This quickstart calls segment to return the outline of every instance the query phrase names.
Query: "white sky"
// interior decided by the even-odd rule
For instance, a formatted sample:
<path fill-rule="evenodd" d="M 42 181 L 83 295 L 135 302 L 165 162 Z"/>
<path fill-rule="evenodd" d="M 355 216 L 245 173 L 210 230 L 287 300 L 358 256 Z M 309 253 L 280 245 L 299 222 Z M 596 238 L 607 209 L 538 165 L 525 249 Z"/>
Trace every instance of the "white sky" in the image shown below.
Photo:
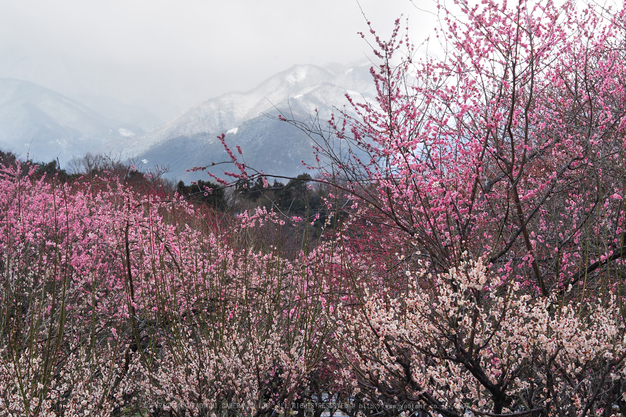
<path fill-rule="evenodd" d="M 166 117 L 208 98 L 230 91 L 244 91 L 252 88 L 270 76 L 295 64 L 349 63 L 371 55 L 367 45 L 356 32 L 368 30 L 356 0 L 0 0 L 0 76 L 29 80 L 71 96 L 83 94 L 111 96 L 127 104 L 141 105 Z M 417 7 L 433 10 L 433 1 L 427 0 L 370 0 L 359 0 L 363 11 L 385 37 L 389 34 L 394 20 L 402 14 L 410 19 L 415 43 L 427 34 L 423 31 L 435 21 Z"/>

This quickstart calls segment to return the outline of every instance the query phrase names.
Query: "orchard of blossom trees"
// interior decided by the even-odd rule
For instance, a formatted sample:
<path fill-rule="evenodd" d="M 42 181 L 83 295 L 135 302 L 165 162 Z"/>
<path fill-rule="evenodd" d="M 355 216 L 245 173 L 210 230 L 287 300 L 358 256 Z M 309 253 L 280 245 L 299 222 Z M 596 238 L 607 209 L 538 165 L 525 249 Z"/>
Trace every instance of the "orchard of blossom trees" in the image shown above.
<path fill-rule="evenodd" d="M 420 58 L 398 21 L 390 40 L 380 39 L 372 28 L 365 36 L 378 60 L 371 71 L 379 95 L 374 102 L 351 101 L 353 108 L 317 125 L 305 125 L 282 114 L 279 118 L 305 129 L 316 143 L 319 165 L 311 168 L 314 181 L 326 190 L 323 229 L 314 246 L 303 244 L 300 253 L 282 245 L 281 232 L 295 222 L 305 229 L 320 218 L 320 211 L 292 219 L 267 205 L 234 217 L 202 211 L 179 196 L 133 188 L 116 176 L 104 174 L 77 181 L 61 181 L 54 175 L 37 176 L 36 167 L 17 163 L 2 165 L 0 178 L 0 416 L 317 416 L 340 411 L 350 416 L 626 416 L 626 225 L 626 4 L 614 9 L 595 4 L 483 0 L 480 4 L 459 0 L 453 14 L 440 5 L 441 27 L 430 41 L 442 44 L 445 54 Z M 240 158 L 245 149 L 230 154 L 237 169 L 235 180 L 269 185 L 265 174 L 251 174 Z"/>

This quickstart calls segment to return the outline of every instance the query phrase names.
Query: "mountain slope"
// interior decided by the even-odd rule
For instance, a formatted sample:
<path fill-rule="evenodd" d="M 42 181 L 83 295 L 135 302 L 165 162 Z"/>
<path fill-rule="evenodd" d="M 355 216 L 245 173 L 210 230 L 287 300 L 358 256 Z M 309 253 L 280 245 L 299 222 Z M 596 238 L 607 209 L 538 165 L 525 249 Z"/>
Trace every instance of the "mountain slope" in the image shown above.
<path fill-rule="evenodd" d="M 374 93 L 368 66 L 350 68 L 338 66 L 323 68 L 310 65 L 293 67 L 270 78 L 254 89 L 243 93 L 229 93 L 206 101 L 191 108 L 159 128 L 143 136 L 118 144 L 117 151 L 125 158 L 147 160 L 148 165 L 170 166 L 170 177 L 185 180 L 205 178 L 206 174 L 185 172 L 189 168 L 227 160 L 227 155 L 216 135 L 227 133 L 227 142 L 234 149 L 235 145 L 241 145 L 247 165 L 262 170 L 282 175 L 296 175 L 303 172 L 302 159 L 311 164 L 314 159 L 309 138 L 303 132 L 275 118 L 280 112 L 298 120 L 307 121 L 317 113 L 322 120 L 327 119 L 334 110 L 347 104 L 346 92 L 358 100 L 370 96 Z"/>
<path fill-rule="evenodd" d="M 22 157 L 28 156 L 34 160 L 47 161 L 58 158 L 63 164 L 75 156 L 79 157 L 108 143 L 144 132 L 138 127 L 109 119 L 74 100 L 41 86 L 25 81 L 10 79 L 0 79 L 0 147 L 13 152 Z"/>
<path fill-rule="evenodd" d="M 269 173 L 294 176 L 307 171 L 300 161 L 305 160 L 311 164 L 311 147 L 307 136 L 296 128 L 278 120 L 261 116 L 244 123 L 238 128 L 236 133 L 226 134 L 226 140 L 241 162 L 245 162 L 247 166 L 256 167 Z M 219 176 L 225 171 L 238 172 L 232 164 L 221 164 L 230 161 L 221 142 L 215 135 L 201 133 L 190 136 L 182 136 L 156 146 L 141 154 L 139 158 L 149 165 L 169 166 L 170 170 L 168 177 L 186 182 L 209 178 L 204 171 L 186 171 L 193 167 L 206 166 L 207 170 Z M 243 156 L 237 154 L 235 147 L 239 143 L 243 151 Z"/>

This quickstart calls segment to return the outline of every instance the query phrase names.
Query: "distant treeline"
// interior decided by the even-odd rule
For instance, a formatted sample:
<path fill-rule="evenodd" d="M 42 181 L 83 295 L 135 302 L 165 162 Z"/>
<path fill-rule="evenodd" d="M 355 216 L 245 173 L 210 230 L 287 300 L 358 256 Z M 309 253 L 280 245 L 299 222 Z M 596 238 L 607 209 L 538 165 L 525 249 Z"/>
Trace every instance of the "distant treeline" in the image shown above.
<path fill-rule="evenodd" d="M 137 191 L 159 196 L 163 198 L 172 198 L 176 192 L 186 200 L 197 206 L 218 212 L 234 214 L 258 207 L 263 207 L 277 211 L 287 220 L 297 218 L 311 226 L 312 236 L 317 236 L 328 218 L 328 213 L 324 202 L 328 195 L 324 188 L 314 182 L 311 176 L 305 173 L 289 180 L 285 183 L 275 180 L 271 183 L 265 183 L 261 177 L 251 180 L 239 180 L 226 186 L 210 181 L 200 180 L 187 184 L 180 180 L 176 185 L 162 175 L 168 170 L 159 168 L 145 172 L 138 169 L 132 162 L 116 159 L 103 155 L 87 153 L 83 158 L 72 159 L 66 168 L 62 168 L 57 160 L 46 162 L 37 162 L 29 160 L 21 160 L 13 153 L 0 150 L 0 162 L 5 166 L 14 166 L 18 164 L 23 173 L 32 171 L 32 177 L 64 183 L 78 183 L 92 180 L 99 177 L 114 177 Z"/>

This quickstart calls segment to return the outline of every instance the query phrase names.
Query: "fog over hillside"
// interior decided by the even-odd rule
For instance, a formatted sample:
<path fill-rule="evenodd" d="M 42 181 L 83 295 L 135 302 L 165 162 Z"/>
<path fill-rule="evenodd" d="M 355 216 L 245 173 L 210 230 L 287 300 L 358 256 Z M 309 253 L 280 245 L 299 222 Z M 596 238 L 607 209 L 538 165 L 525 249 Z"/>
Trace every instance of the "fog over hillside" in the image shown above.
<path fill-rule="evenodd" d="M 61 94 L 36 84 L 20 80 L 0 78 L 0 147 L 7 151 L 11 151 L 22 157 L 46 162 L 58 158 L 62 165 L 74 157 L 80 157 L 86 153 L 99 148 L 110 142 L 134 136 L 144 132 L 140 127 L 108 118 L 80 103 Z"/>
<path fill-rule="evenodd" d="M 289 111 L 303 120 L 317 110 L 325 117 L 345 104 L 345 94 L 367 97 L 372 92 L 368 68 L 377 61 L 368 42 L 358 32 L 369 33 L 369 21 L 383 40 L 389 36 L 396 18 L 411 19 L 409 33 L 418 44 L 429 34 L 435 20 L 435 3 L 412 0 L 322 0 L 315 2 L 272 0 L 261 2 L 234 0 L 228 2 L 187 0 L 154 2 L 149 0 L 99 2 L 26 0 L 18 2 L 0 0 L 0 148 L 36 160 L 47 161 L 58 158 L 62 165 L 89 152 L 105 152 L 114 158 L 148 160 L 146 166 L 170 166 L 170 177 L 190 179 L 187 168 L 225 159 L 216 135 L 227 132 L 228 142 L 243 147 L 248 164 L 264 170 L 269 167 L 290 175 L 301 171 L 301 161 L 310 158 L 310 142 L 302 133 L 271 119 L 281 111 Z"/>
<path fill-rule="evenodd" d="M 232 148 L 241 146 L 247 166 L 273 174 L 294 176 L 306 170 L 303 162 L 310 164 L 314 161 L 311 140 L 305 133 L 278 119 L 280 112 L 300 122 L 318 118 L 324 123 L 332 114 L 347 108 L 346 93 L 356 101 L 370 99 L 375 92 L 369 69 L 369 62 L 349 66 L 335 64 L 330 66 L 296 65 L 269 78 L 256 87 L 246 92 L 232 92 L 208 99 L 190 108 L 165 123 L 149 128 L 160 121 L 153 113 L 136 106 L 127 106 L 113 99 L 82 97 L 80 102 L 44 87 L 30 82 L 12 79 L 0 79 L 0 149 L 13 152 L 23 158 L 46 162 L 57 159 L 64 168 L 72 158 L 80 158 L 88 152 L 103 154 L 115 160 L 134 162 L 146 171 L 158 167 L 169 169 L 166 176 L 172 179 L 189 181 L 208 178 L 205 172 L 187 172 L 191 168 L 229 160 L 228 156 L 217 136 L 225 132 L 227 144 Z M 221 164 L 211 171 L 217 175 L 233 168 Z"/>
<path fill-rule="evenodd" d="M 169 168 L 168 177 L 189 180 L 206 178 L 206 173 L 186 171 L 191 168 L 228 160 L 228 156 L 217 136 L 226 132 L 226 142 L 233 149 L 238 145 L 242 148 L 247 165 L 258 170 L 280 175 L 296 175 L 306 170 L 302 162 L 310 163 L 314 161 L 311 142 L 307 135 L 292 126 L 278 120 L 277 116 L 280 112 L 303 122 L 317 116 L 324 121 L 348 104 L 345 94 L 349 94 L 357 101 L 372 97 L 375 91 L 369 72 L 369 65 L 344 66 L 336 64 L 325 68 L 311 65 L 297 65 L 270 78 L 250 91 L 229 93 L 205 101 L 189 109 L 160 127 L 144 135 L 126 139 L 105 146 L 103 152 L 144 162 L 147 167 L 160 166 Z M 233 167 L 221 167 L 211 170 L 216 174 Z"/>

